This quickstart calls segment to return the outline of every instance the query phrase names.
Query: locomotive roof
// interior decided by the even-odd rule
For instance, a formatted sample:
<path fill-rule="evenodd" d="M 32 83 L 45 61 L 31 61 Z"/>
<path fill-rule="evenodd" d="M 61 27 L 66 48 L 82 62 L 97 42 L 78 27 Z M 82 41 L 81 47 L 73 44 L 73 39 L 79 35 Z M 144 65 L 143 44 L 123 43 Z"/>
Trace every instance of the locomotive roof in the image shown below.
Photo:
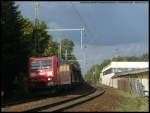
<path fill-rule="evenodd" d="M 44 59 L 42 60 L 51 59 L 56 56 L 48 56 L 46 57 L 30 57 L 30 59 L 35 60 L 39 60 Z"/>

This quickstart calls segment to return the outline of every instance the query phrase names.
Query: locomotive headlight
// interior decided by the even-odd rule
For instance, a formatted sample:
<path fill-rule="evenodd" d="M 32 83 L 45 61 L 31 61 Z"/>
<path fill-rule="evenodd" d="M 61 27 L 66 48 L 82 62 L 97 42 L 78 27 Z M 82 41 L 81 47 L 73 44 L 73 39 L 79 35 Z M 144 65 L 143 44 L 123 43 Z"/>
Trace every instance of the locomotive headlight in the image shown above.
<path fill-rule="evenodd" d="M 53 72 L 51 71 L 49 72 L 47 72 L 48 77 L 49 76 L 53 76 Z"/>
<path fill-rule="evenodd" d="M 48 78 L 48 80 L 51 80 L 51 78 Z"/>
<path fill-rule="evenodd" d="M 43 71 L 42 70 L 38 71 L 42 73 Z"/>

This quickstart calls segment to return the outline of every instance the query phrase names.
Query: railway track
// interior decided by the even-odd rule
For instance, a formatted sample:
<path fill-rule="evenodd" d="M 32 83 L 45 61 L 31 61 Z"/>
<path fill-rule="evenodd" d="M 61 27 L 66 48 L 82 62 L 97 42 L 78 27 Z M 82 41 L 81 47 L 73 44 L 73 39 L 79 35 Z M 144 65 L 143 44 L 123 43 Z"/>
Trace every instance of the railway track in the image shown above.
<path fill-rule="evenodd" d="M 91 89 L 90 90 L 83 93 L 79 95 L 70 95 L 55 97 L 43 99 L 38 101 L 25 103 L 17 105 L 1 108 L 2 112 L 10 112 L 14 111 L 19 112 L 24 112 L 28 111 L 29 112 L 38 111 L 47 112 L 62 111 L 63 109 L 67 109 L 68 108 L 84 102 L 96 97 L 103 94 L 104 92 L 104 90 L 98 90 L 95 88 Z"/>
<path fill-rule="evenodd" d="M 40 110 L 40 112 L 54 112 L 63 111 L 63 110 L 74 106 L 82 103 L 97 97 L 98 96 L 102 95 L 105 91 L 104 90 L 102 91 L 96 90 L 98 91 L 96 91 L 93 93 L 79 98 L 67 101 L 67 102 L 59 104 L 61 103 L 58 103 L 58 105 L 51 107 L 50 107 L 47 109 Z"/>

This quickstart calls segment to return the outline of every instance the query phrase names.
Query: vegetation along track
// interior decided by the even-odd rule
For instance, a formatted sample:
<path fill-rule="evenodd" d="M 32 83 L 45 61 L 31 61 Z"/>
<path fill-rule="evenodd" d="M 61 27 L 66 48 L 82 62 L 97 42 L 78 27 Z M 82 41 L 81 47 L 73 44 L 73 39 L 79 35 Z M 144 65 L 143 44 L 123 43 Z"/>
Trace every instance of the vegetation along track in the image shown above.
<path fill-rule="evenodd" d="M 90 86 L 86 84 L 82 85 L 81 85 L 79 89 L 79 87 L 75 88 L 77 89 L 70 92 L 72 93 L 68 93 L 68 94 L 64 96 L 65 95 L 53 97 L 48 98 L 35 101 L 31 102 L 24 103 L 17 105 L 10 106 L 2 108 L 2 112 L 14 111 L 18 112 L 33 111 L 58 111 L 68 107 L 70 107 L 79 103 L 81 103 L 97 96 L 103 93 L 105 91 L 101 90 L 101 92 L 96 91 L 96 88 Z"/>

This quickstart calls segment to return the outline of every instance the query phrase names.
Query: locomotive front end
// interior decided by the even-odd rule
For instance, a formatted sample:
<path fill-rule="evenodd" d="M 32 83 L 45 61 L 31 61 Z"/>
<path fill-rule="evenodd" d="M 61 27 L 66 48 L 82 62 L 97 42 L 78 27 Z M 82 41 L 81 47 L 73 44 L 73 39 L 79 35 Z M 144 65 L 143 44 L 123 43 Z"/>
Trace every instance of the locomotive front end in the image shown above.
<path fill-rule="evenodd" d="M 53 60 L 49 57 L 45 58 L 30 58 L 29 63 L 29 84 L 30 88 L 39 88 L 43 89 L 44 88 L 48 88 L 50 86 L 54 85 L 55 77 L 54 69 L 53 64 Z"/>

